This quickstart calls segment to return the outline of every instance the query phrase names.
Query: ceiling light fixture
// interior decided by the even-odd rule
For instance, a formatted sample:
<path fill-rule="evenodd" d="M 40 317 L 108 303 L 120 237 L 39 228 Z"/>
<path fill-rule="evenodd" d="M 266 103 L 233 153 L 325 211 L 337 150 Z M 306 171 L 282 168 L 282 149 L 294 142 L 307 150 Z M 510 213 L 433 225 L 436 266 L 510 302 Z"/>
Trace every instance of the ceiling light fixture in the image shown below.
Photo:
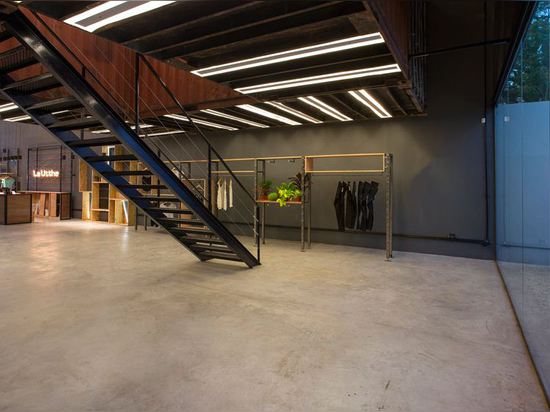
<path fill-rule="evenodd" d="M 192 71 L 192 73 L 202 77 L 211 76 L 224 73 L 237 71 L 260 66 L 304 58 L 361 47 L 385 42 L 379 31 L 371 34 L 356 36 L 314 45 L 256 57 L 209 67 Z"/>
<path fill-rule="evenodd" d="M 214 128 L 222 129 L 232 131 L 240 130 L 237 128 L 228 126 L 195 118 L 191 118 L 194 123 Z M 175 114 L 167 114 L 169 115 L 164 115 L 164 117 L 182 121 L 189 122 L 188 118 L 184 116 Z"/>
<path fill-rule="evenodd" d="M 99 130 L 92 131 L 92 133 L 96 134 L 100 134 L 112 132 L 108 129 L 101 129 Z M 155 127 L 152 125 L 147 124 L 138 125 L 140 129 Z M 135 130 L 135 125 L 131 125 L 130 128 L 134 130 Z M 127 121 L 126 123 L 128 123 Z"/>
<path fill-rule="evenodd" d="M 309 122 L 318 124 L 323 122 L 306 114 L 288 106 L 284 105 L 283 103 L 277 102 L 264 102 L 267 104 L 293 115 Z"/>
<path fill-rule="evenodd" d="M 316 108 L 326 114 L 338 120 L 343 121 L 353 121 L 353 119 L 345 115 L 336 109 L 322 101 L 312 96 L 308 96 L 306 97 L 299 97 L 298 99 L 303 102 L 308 104 Z"/>
<path fill-rule="evenodd" d="M 130 18 L 137 15 L 142 14 L 175 2 L 173 1 L 150 1 L 144 2 L 122 1 L 107 1 L 84 12 L 80 13 L 65 20 L 66 23 L 73 25 L 89 32 L 93 32 L 98 29 L 112 23 Z"/>
<path fill-rule="evenodd" d="M 235 90 L 241 93 L 246 94 L 257 93 L 265 91 L 291 88 L 309 85 L 339 81 L 365 77 L 387 74 L 399 72 L 401 71 L 397 64 L 391 64 L 389 65 L 379 66 L 354 70 L 338 72 L 314 76 L 293 79 L 282 81 L 268 83 L 236 88 Z"/>
<path fill-rule="evenodd" d="M 0 112 L 4 112 L 13 110 L 18 108 L 18 106 L 13 103 L 9 103 L 1 105 L 0 106 Z"/>
<path fill-rule="evenodd" d="M 247 104 L 243 105 L 238 105 L 237 107 L 250 112 L 284 123 L 290 125 L 302 125 L 298 122 L 283 116 L 281 116 L 263 109 Z"/>
<path fill-rule="evenodd" d="M 181 130 L 176 130 L 174 131 L 159 132 L 148 134 L 141 134 L 140 137 L 151 137 L 160 136 L 177 134 L 186 133 L 185 131 Z"/>
<path fill-rule="evenodd" d="M 376 99 L 365 90 L 363 89 L 356 91 L 347 91 L 350 95 L 373 111 L 378 117 L 383 118 L 391 118 L 392 116 Z"/>
<path fill-rule="evenodd" d="M 255 122 L 250 120 L 235 116 L 225 113 L 210 109 L 205 109 L 200 111 L 216 116 L 225 118 L 246 124 L 256 127 L 265 128 L 269 128 L 269 126 L 264 124 Z"/>
<path fill-rule="evenodd" d="M 26 115 L 20 115 L 22 116 L 18 116 L 4 119 L 3 120 L 10 122 L 17 122 L 26 120 L 30 120 L 31 118 L 30 116 Z"/>

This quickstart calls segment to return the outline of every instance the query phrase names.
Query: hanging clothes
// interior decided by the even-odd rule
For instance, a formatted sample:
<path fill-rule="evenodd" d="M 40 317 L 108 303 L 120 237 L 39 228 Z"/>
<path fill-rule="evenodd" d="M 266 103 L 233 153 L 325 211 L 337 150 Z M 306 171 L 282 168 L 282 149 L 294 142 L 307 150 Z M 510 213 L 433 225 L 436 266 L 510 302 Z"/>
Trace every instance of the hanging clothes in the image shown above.
<path fill-rule="evenodd" d="M 363 194 L 363 182 L 359 181 L 357 186 L 356 205 L 357 214 L 354 228 L 358 230 L 360 230 L 361 224 L 361 220 L 363 215 L 363 211 L 361 205 L 361 201 Z"/>
<path fill-rule="evenodd" d="M 370 189 L 370 183 L 368 182 L 363 182 L 363 189 L 361 195 L 360 203 L 361 211 L 361 218 L 360 222 L 359 227 L 360 230 L 365 231 L 367 228 L 368 215 L 367 200 L 367 196 Z"/>
<path fill-rule="evenodd" d="M 217 184 L 217 191 L 216 202 L 216 206 L 218 210 L 222 210 L 223 208 L 223 186 L 222 179 L 218 179 Z"/>
<path fill-rule="evenodd" d="M 367 195 L 367 202 L 368 216 L 366 224 L 366 229 L 370 231 L 373 229 L 374 218 L 373 203 L 376 195 L 378 191 L 379 184 L 373 180 L 370 184 L 370 188 Z"/>
<path fill-rule="evenodd" d="M 229 208 L 233 208 L 233 187 L 232 180 L 230 177 L 229 179 L 228 194 L 229 198 L 228 205 Z"/>
<path fill-rule="evenodd" d="M 333 202 L 336 214 L 338 229 L 338 231 L 345 231 L 345 190 L 343 182 L 338 182 L 335 197 Z"/>
<path fill-rule="evenodd" d="M 227 189 L 227 181 L 224 177 L 222 185 L 222 208 L 225 212 L 227 209 L 228 202 Z"/>
<path fill-rule="evenodd" d="M 352 186 L 349 181 L 346 185 L 346 191 L 345 214 L 345 227 L 350 229 L 354 229 L 357 212 L 356 203 L 356 184 L 354 181 Z"/>

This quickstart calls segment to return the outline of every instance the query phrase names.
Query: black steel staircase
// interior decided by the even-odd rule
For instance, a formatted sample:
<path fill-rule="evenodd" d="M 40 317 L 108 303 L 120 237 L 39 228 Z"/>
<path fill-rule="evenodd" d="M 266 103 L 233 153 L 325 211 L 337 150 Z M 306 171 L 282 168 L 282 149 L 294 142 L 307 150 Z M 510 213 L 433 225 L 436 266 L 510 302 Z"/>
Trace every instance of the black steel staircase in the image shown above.
<path fill-rule="evenodd" d="M 9 14 L 0 14 L 3 27 L 0 31 L 0 43 L 16 38 L 20 45 L 0 54 L 0 94 L 14 103 L 35 122 L 47 130 L 89 165 L 154 221 L 166 230 L 179 242 L 201 260 L 220 259 L 243 262 L 250 267 L 258 265 L 259 261 L 211 212 L 202 199 L 176 175 L 120 116 L 32 23 L 22 12 L 16 11 Z M 110 131 L 113 136 L 87 139 L 82 139 L 75 131 L 100 126 Z M 41 74 L 21 80 L 15 80 L 11 75 L 14 71 L 40 64 L 43 69 Z M 106 145 L 120 145 L 125 148 L 123 154 L 106 155 L 98 152 L 97 148 Z M 82 114 L 80 118 L 60 120 L 55 113 L 79 108 Z M 145 166 L 145 170 L 122 170 L 114 165 L 138 160 Z M 135 183 L 133 177 L 155 177 L 158 183 Z M 44 97 L 44 91 L 61 89 L 54 99 Z"/>

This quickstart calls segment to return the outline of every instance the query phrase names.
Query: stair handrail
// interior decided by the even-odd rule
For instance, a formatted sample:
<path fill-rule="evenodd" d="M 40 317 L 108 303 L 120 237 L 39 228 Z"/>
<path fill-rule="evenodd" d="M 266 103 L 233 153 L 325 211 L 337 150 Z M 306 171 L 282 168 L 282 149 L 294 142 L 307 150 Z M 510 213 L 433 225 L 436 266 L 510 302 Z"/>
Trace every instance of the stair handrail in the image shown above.
<path fill-rule="evenodd" d="M 253 202 L 257 202 L 255 198 L 242 183 L 237 177 L 223 158 L 217 151 L 203 132 L 197 125 L 184 107 L 172 91 L 160 76 L 156 70 L 147 59 L 147 58 L 140 53 L 138 55 L 166 91 L 170 97 L 178 107 L 208 146 L 209 151 L 213 152 L 241 188 Z"/>
<path fill-rule="evenodd" d="M 82 61 L 66 44 L 49 26 L 36 11 L 28 9 L 30 12 L 47 30 L 79 64 L 84 74 L 89 73 L 96 83 L 100 85 L 101 87 L 114 102 L 118 102 L 116 98 L 96 75 Z M 153 143 L 157 149 L 167 160 L 171 165 L 173 167 L 180 172 L 179 175 L 184 177 L 184 179 L 196 189 L 195 192 L 204 200 L 210 202 L 210 195 L 209 193 L 208 198 L 200 192 L 178 166 L 155 144 Z M 141 54 L 136 52 L 137 55 L 141 57 Z M 139 134 L 137 127 L 135 132 Z"/>

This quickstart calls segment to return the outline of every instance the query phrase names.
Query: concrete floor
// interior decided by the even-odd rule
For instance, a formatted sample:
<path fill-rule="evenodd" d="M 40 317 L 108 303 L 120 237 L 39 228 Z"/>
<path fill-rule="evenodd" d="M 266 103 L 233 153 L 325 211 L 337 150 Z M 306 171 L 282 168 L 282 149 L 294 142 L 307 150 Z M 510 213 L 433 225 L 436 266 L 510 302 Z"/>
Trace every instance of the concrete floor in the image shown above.
<path fill-rule="evenodd" d="M 315 244 L 312 250 L 301 254 L 295 242 L 271 241 L 264 249 L 263 266 L 250 271 L 237 264 L 199 263 L 165 234 L 75 221 L 4 227 L 0 229 L 0 411 L 331 411 L 542 411 L 546 405 L 493 262 L 398 252 L 393 263 L 384 262 L 383 251 Z"/>

